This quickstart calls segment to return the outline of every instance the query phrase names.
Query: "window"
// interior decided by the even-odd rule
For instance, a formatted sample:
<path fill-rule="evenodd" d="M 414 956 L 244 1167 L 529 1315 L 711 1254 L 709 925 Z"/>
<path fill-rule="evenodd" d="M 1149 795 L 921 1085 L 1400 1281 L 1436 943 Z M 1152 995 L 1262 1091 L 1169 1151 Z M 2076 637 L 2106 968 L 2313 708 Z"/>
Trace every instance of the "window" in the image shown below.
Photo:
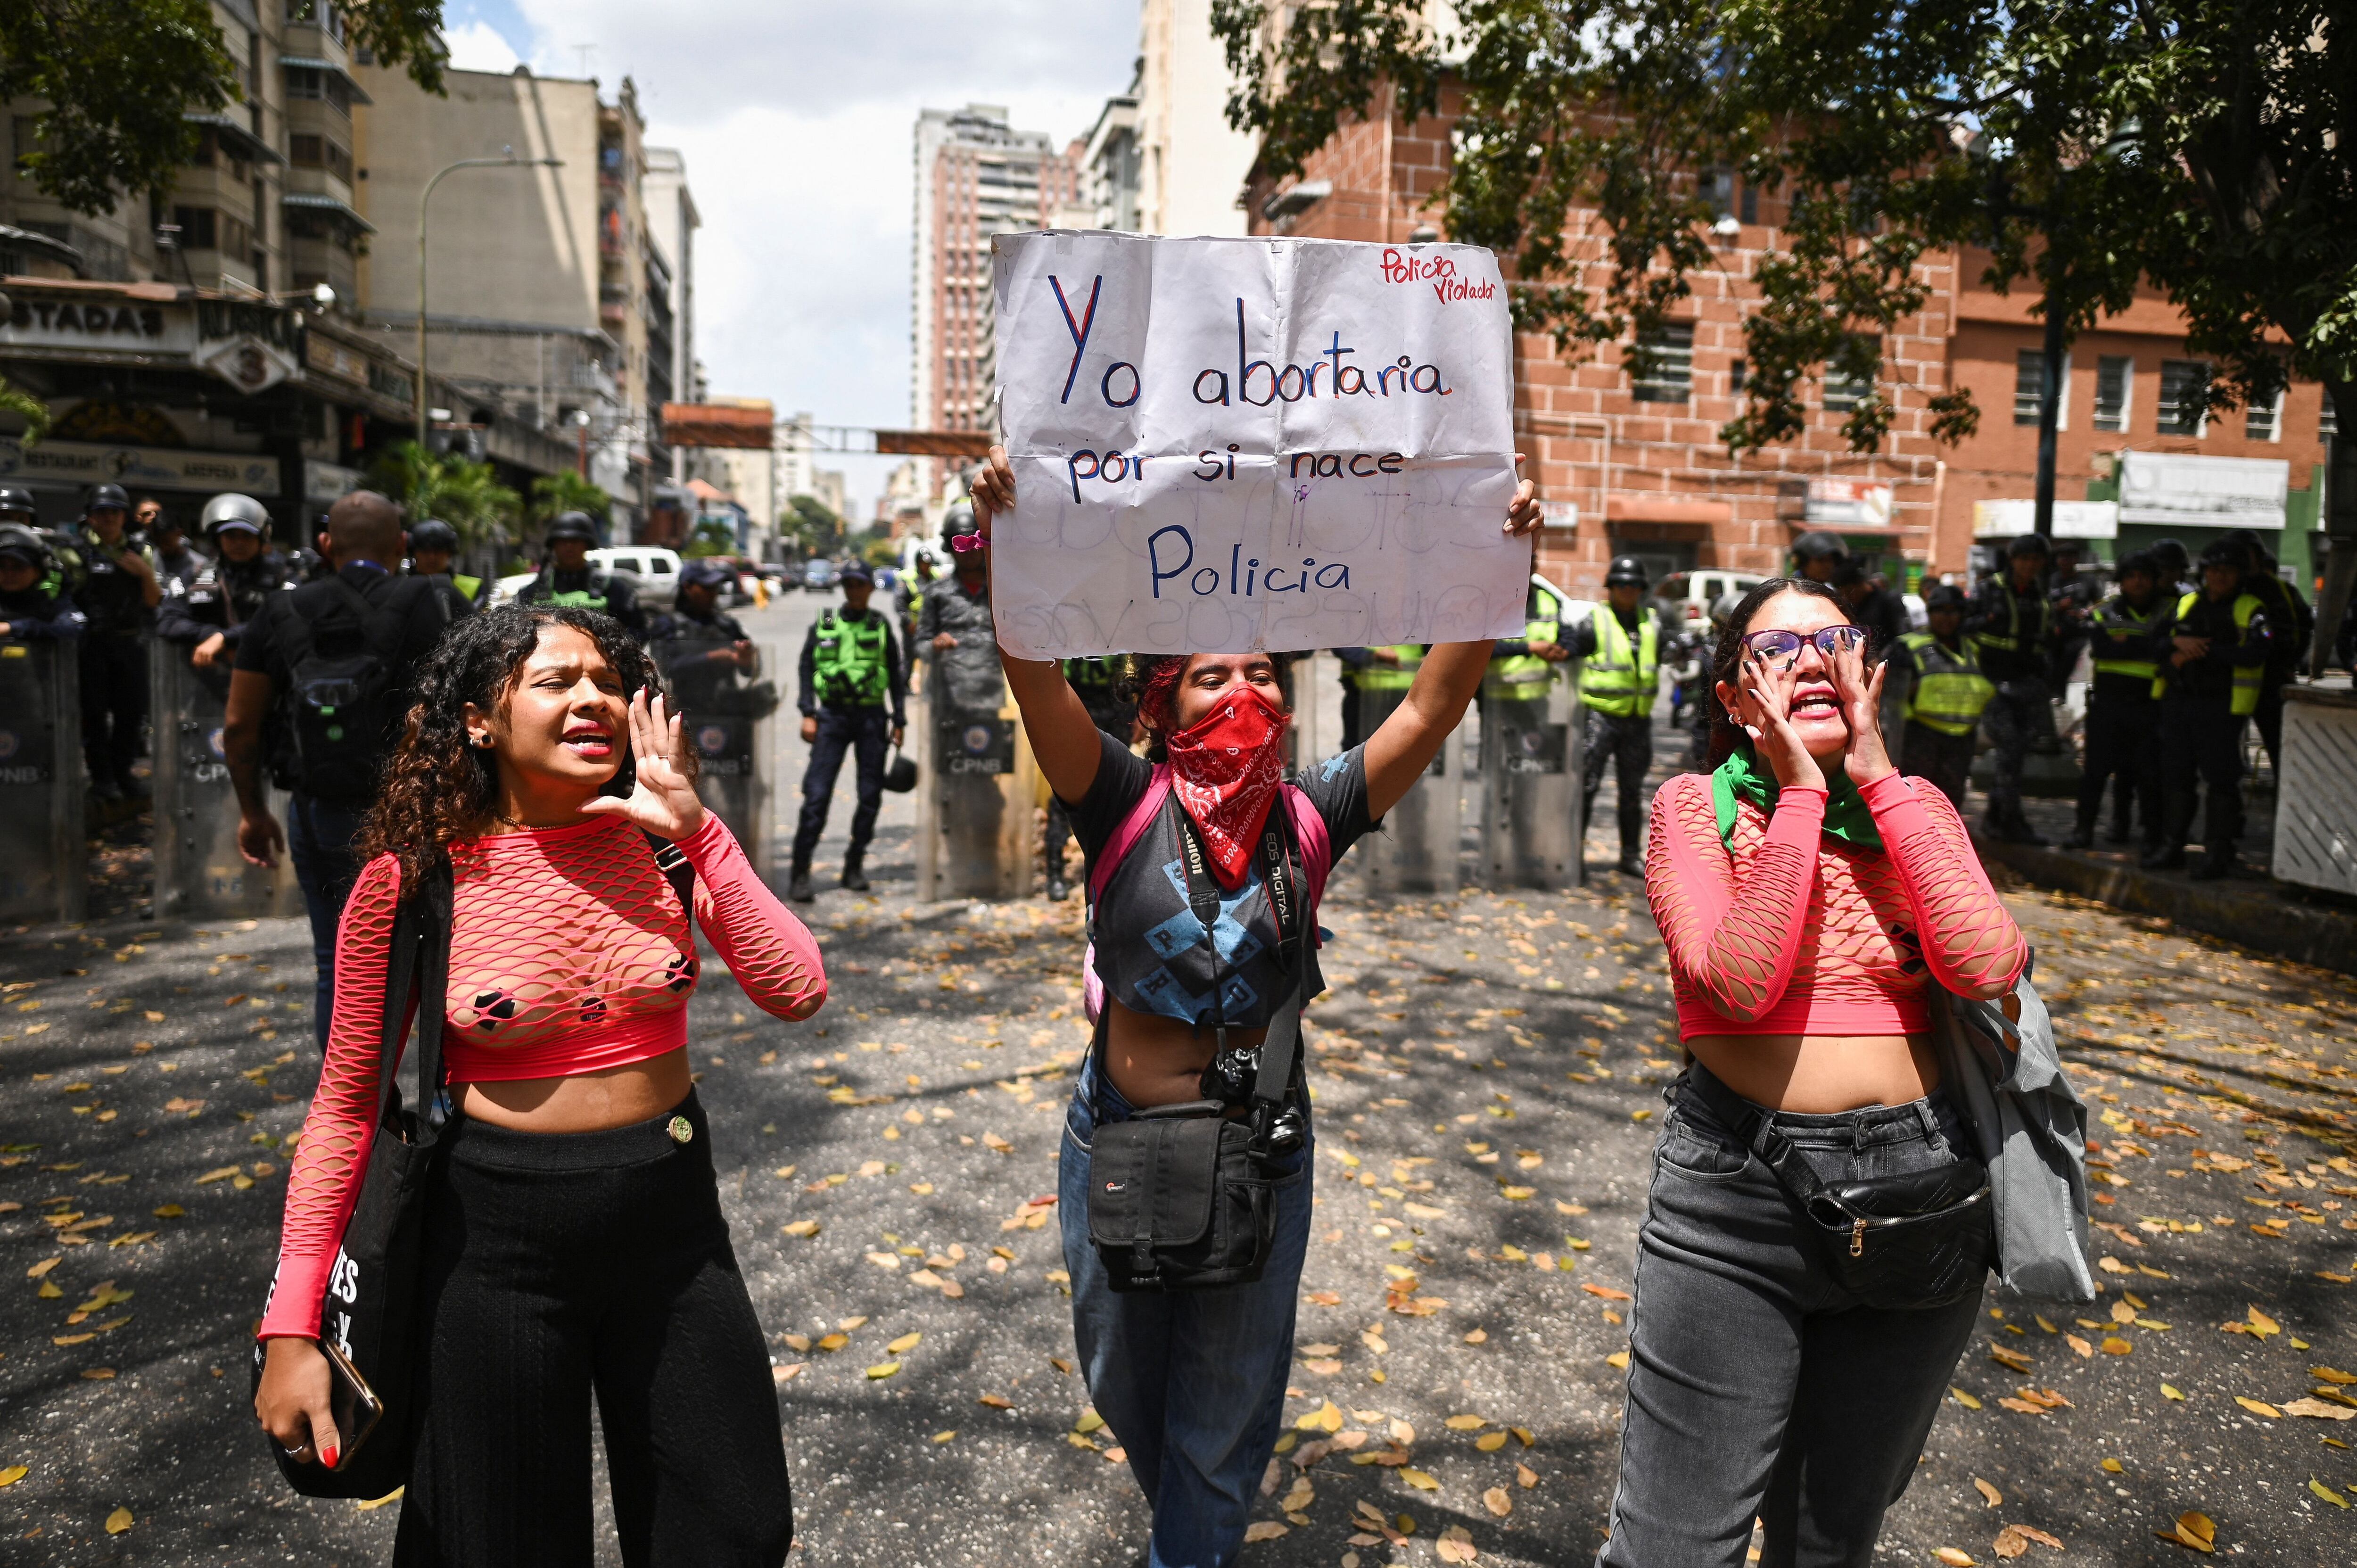
<path fill-rule="evenodd" d="M 1694 328 L 1690 323 L 1665 324 L 1657 333 L 1639 338 L 1629 359 L 1632 400 L 1641 403 L 1687 403 L 1691 389 Z"/>
<path fill-rule="evenodd" d="M 2275 442 L 2280 439 L 2284 391 L 2279 390 L 2264 403 L 2253 403 L 2245 410 L 2244 435 L 2247 440 Z"/>
<path fill-rule="evenodd" d="M 325 102 L 340 114 L 349 117 L 350 113 L 350 89 L 344 78 L 339 73 L 312 67 L 287 66 L 285 70 L 287 98 Z"/>
<path fill-rule="evenodd" d="M 2331 392 L 2327 388 L 2323 391 L 2319 426 L 2319 440 L 2337 437 L 2337 415 Z"/>
<path fill-rule="evenodd" d="M 2094 398 L 2093 426 L 2097 431 L 2122 432 L 2127 430 L 2131 405 L 2134 360 L 2126 356 L 2105 356 L 2099 358 Z"/>
<path fill-rule="evenodd" d="M 2203 361 L 2165 360 L 2161 363 L 2159 390 L 2156 412 L 2156 429 L 2158 434 L 2199 436 L 2203 434 L 2206 418 L 2206 397 L 2210 378 L 2210 367 Z"/>
<path fill-rule="evenodd" d="M 1748 375 L 1746 360 L 1738 356 L 1729 362 L 1730 393 L 1740 395 L 1744 391 Z"/>
<path fill-rule="evenodd" d="M 1871 375 L 1860 380 L 1853 380 L 1829 361 L 1824 373 L 1823 407 L 1829 413 L 1846 413 L 1875 393 L 1875 382 Z"/>
<path fill-rule="evenodd" d="M 1735 211 L 1736 193 L 1736 180 L 1732 170 L 1721 168 L 1706 171 L 1697 177 L 1697 195 L 1707 206 L 1713 219 L 1729 217 Z"/>
<path fill-rule="evenodd" d="M 1756 224 L 1760 221 L 1759 213 L 1759 190 L 1756 185 L 1747 181 L 1742 186 L 1739 197 L 1738 213 L 1739 220 L 1746 224 Z"/>
<path fill-rule="evenodd" d="M 2042 411 L 2043 349 L 2022 349 L 2017 351 L 2017 371 L 2014 402 L 2014 424 L 2018 425 L 2038 425 Z M 2067 413 L 2070 403 L 2071 361 L 2066 358 L 2061 369 L 2057 428 L 2067 428 Z"/>
<path fill-rule="evenodd" d="M 172 210 L 172 220 L 178 230 L 178 243 L 182 250 L 211 250 L 216 248 L 218 236 L 215 209 L 208 208 L 175 207 Z"/>
<path fill-rule="evenodd" d="M 349 184 L 353 179 L 353 165 L 350 152 L 331 139 L 319 135 L 297 134 L 289 137 L 289 162 L 296 166 L 324 169 Z"/>
<path fill-rule="evenodd" d="M 345 36 L 343 20 L 337 7 L 327 0 L 286 0 L 285 19 L 289 25 L 315 26 L 329 37 L 341 41 Z"/>

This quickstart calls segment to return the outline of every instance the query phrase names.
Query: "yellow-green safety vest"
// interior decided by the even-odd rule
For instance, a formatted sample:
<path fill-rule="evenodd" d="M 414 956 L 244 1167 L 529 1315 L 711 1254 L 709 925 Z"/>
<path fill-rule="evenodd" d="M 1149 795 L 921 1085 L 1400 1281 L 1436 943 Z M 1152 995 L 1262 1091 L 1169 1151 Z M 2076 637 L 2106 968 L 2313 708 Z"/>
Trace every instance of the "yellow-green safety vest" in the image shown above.
<path fill-rule="evenodd" d="M 888 694 L 889 677 L 886 620 L 880 613 L 870 611 L 856 623 L 829 609 L 823 611 L 814 631 L 813 673 L 821 702 L 853 706 L 881 706 Z"/>
<path fill-rule="evenodd" d="M 1492 655 L 1482 683 L 1482 695 L 1492 699 L 1534 700 L 1543 696 L 1556 670 L 1555 664 L 1537 653 L 1528 652 Z M 1526 623 L 1525 640 L 1531 643 L 1559 643 L 1563 601 L 1550 590 L 1534 585 L 1536 616 Z"/>
<path fill-rule="evenodd" d="M 1372 661 L 1355 672 L 1355 683 L 1361 691 L 1391 690 L 1405 691 L 1412 686 L 1425 653 L 1424 645 L 1393 645 L 1387 650 L 1397 656 L 1398 663 L 1394 665 Z"/>
<path fill-rule="evenodd" d="M 1609 606 L 1598 606 L 1589 619 L 1595 629 L 1596 648 L 1582 674 L 1579 695 L 1583 703 L 1608 716 L 1651 715 L 1658 685 L 1658 621 L 1643 611 L 1635 645 Z"/>
<path fill-rule="evenodd" d="M 2025 596 L 2014 588 L 2009 575 L 1999 575 L 1998 585 L 2006 596 L 2008 610 L 2007 630 L 2002 636 L 1987 630 L 1975 631 L 1970 639 L 1981 649 L 2011 651 L 2018 650 L 2023 645 L 2022 612 Z M 2041 612 L 2048 610 L 2045 599 L 2033 589 L 2029 602 L 2038 606 Z M 2050 612 L 2040 616 L 2039 630 L 2041 635 L 2051 627 Z"/>
<path fill-rule="evenodd" d="M 2148 680 L 2159 674 L 2159 663 L 2155 658 L 2138 659 L 2105 654 L 2104 649 L 2115 649 L 2122 643 L 2149 638 L 2162 607 L 2157 596 L 2152 607 L 2139 616 L 2121 595 L 2115 593 L 2097 608 L 2094 618 L 2098 639 L 2092 665 L 2093 672 Z"/>
<path fill-rule="evenodd" d="M 482 579 L 475 576 L 454 574 L 451 579 L 453 585 L 470 604 L 475 601 L 482 587 Z"/>
<path fill-rule="evenodd" d="M 1969 639 L 1960 639 L 1960 647 L 1952 650 L 1928 631 L 1906 634 L 1900 640 L 1916 660 L 1919 674 L 1904 712 L 1905 718 L 1948 736 L 1966 736 L 1974 731 L 1996 688 L 1981 672 L 1977 651 Z"/>
<path fill-rule="evenodd" d="M 2230 707 L 2233 715 L 2248 716 L 2256 713 L 2265 671 L 2263 666 L 2237 666 L 2233 669 Z M 2235 599 L 2233 613 L 2237 632 L 2246 637 L 2251 618 L 2264 611 L 2264 603 L 2255 596 L 2244 593 Z M 2180 621 L 2197 606 L 2203 595 L 2199 590 L 2182 595 L 2175 614 Z M 2152 691 L 2155 698 L 2164 694 L 2168 682 L 2165 672 L 2155 675 Z"/>

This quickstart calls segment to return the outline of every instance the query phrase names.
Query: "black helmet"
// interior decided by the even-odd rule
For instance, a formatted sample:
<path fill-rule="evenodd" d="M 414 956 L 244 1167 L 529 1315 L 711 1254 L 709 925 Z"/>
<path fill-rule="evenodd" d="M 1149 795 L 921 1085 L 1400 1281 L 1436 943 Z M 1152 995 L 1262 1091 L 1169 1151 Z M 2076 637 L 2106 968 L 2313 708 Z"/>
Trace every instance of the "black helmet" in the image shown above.
<path fill-rule="evenodd" d="M 2012 560 L 2035 557 L 2050 559 L 2053 553 L 2050 542 L 2043 536 L 2033 532 L 2018 537 L 2007 546 L 2007 558 Z"/>
<path fill-rule="evenodd" d="M 2188 572 L 2191 564 L 2190 553 L 2182 542 L 2171 537 L 2165 537 L 2147 546 L 2147 550 L 2161 566 L 2165 577 L 2170 581 L 2180 580 Z"/>
<path fill-rule="evenodd" d="M 1838 561 L 1846 560 L 1850 553 L 1847 545 L 1839 536 L 1825 531 L 1812 531 L 1799 535 L 1792 543 L 1792 553 L 1796 561 L 1808 562 L 1829 557 Z"/>
<path fill-rule="evenodd" d="M 23 486 L 0 486 L 0 515 L 22 515 L 29 519 L 37 516 L 38 510 L 31 491 Z"/>
<path fill-rule="evenodd" d="M 2122 579 L 2131 575 L 2142 574 L 2160 582 L 2164 576 L 2163 565 L 2157 553 L 2149 548 L 2126 553 L 2116 561 L 2115 567 L 2115 575 Z"/>
<path fill-rule="evenodd" d="M 1604 579 L 1606 587 L 1633 585 L 1641 588 L 1649 585 L 1649 576 L 1643 564 L 1636 556 L 1623 555 L 1612 559 Z"/>
<path fill-rule="evenodd" d="M 409 546 L 413 555 L 419 552 L 435 551 L 455 553 L 460 547 L 459 536 L 454 526 L 443 520 L 428 518 L 415 523 L 408 530 Z"/>
<path fill-rule="evenodd" d="M 104 510 L 127 510 L 129 503 L 125 490 L 119 485 L 109 483 L 98 486 L 93 489 L 85 506 L 85 512 Z"/>
<path fill-rule="evenodd" d="M 51 553 L 46 542 L 34 529 L 16 523 L 0 524 L 0 555 L 16 555 L 24 559 L 38 571 L 47 570 L 51 559 Z"/>
<path fill-rule="evenodd" d="M 2215 540 L 2205 548 L 2200 558 L 2200 565 L 2205 569 L 2213 565 L 2226 565 L 2241 570 L 2249 570 L 2252 565 L 2251 551 L 2244 542 L 2230 535 Z"/>
<path fill-rule="evenodd" d="M 679 578 L 680 588 L 701 587 L 718 592 L 728 586 L 737 575 L 725 561 L 715 556 L 691 560 L 683 564 Z"/>
<path fill-rule="evenodd" d="M 224 530 L 238 529 L 252 532 L 267 541 L 271 525 L 268 512 L 258 501 L 242 493 L 228 492 L 214 496 L 202 510 L 199 527 L 201 534 L 209 540 L 216 539 Z"/>
<path fill-rule="evenodd" d="M 1941 583 L 1930 587 L 1923 596 L 1927 614 L 1944 609 L 1961 612 L 1966 607 L 1967 600 L 1963 591 L 1953 584 Z"/>
<path fill-rule="evenodd" d="M 946 542 L 959 537 L 979 533 L 980 527 L 971 504 L 961 501 L 951 506 L 944 515 L 942 531 L 942 539 Z"/>
<path fill-rule="evenodd" d="M 560 514 L 550 523 L 544 536 L 547 542 L 552 544 L 562 540 L 579 540 L 595 546 L 598 539 L 594 521 L 586 513 L 576 510 L 569 510 Z"/>

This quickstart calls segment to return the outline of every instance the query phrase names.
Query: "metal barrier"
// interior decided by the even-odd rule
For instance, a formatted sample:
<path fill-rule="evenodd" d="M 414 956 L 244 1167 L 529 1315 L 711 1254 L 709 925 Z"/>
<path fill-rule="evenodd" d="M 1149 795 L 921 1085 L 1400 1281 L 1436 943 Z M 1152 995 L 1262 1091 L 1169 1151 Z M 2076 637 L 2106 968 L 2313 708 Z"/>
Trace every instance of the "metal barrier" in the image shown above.
<path fill-rule="evenodd" d="M 930 690 L 910 695 L 910 726 L 919 748 L 917 897 L 921 904 L 952 897 L 1009 901 L 1028 896 L 1039 854 L 1039 773 L 1012 702 L 993 712 L 932 707 Z"/>
<path fill-rule="evenodd" d="M 2280 880 L 2342 894 L 2357 894 L 2357 693 L 2346 684 L 2287 686 L 2285 695 L 2281 780 L 2276 792 L 2272 872 Z"/>
<path fill-rule="evenodd" d="M 1481 821 L 1480 854 L 1484 884 L 1491 888 L 1566 889 L 1583 884 L 1583 734 L 1575 666 L 1566 665 L 1532 697 L 1517 700 L 1481 698 L 1480 761 Z"/>
<path fill-rule="evenodd" d="M 205 918 L 286 917 L 301 913 L 304 907 L 290 856 L 281 854 L 274 870 L 253 866 L 240 853 L 237 841 L 240 815 L 221 743 L 229 669 L 200 671 L 189 665 L 187 647 L 160 640 L 153 645 L 148 661 L 153 729 L 153 811 L 155 827 L 152 905 L 153 916 Z"/>
<path fill-rule="evenodd" d="M 1426 771 L 1384 818 L 1380 830 L 1362 837 L 1351 854 L 1368 895 L 1453 892 L 1460 886 L 1459 846 L 1461 830 L 1462 749 L 1453 731 Z M 1372 735 L 1406 697 L 1406 689 L 1362 691 L 1360 697 L 1362 734 Z"/>
<path fill-rule="evenodd" d="M 697 793 L 707 808 L 726 825 L 764 882 L 773 884 L 774 784 L 775 750 L 772 717 L 780 703 L 772 682 L 759 678 L 763 660 L 774 659 L 774 649 L 759 649 L 754 664 L 748 669 L 733 639 L 673 635 L 652 641 L 649 650 L 683 717 L 683 734 L 698 757 Z"/>
<path fill-rule="evenodd" d="M 79 719 L 78 662 L 73 643 L 0 641 L 0 919 L 79 921 L 86 908 L 88 853 L 84 836 L 84 793 Z"/>

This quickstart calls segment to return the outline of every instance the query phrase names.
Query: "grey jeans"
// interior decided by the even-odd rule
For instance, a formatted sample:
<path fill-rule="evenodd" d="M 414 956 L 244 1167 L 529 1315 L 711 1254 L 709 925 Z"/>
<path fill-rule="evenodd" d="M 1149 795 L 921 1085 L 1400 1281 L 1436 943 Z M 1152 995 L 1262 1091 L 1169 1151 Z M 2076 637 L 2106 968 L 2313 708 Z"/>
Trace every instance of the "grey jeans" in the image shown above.
<path fill-rule="evenodd" d="M 1743 1568 L 1755 1515 L 1765 1522 L 1765 1568 L 1868 1564 L 1885 1511 L 1906 1488 L 1952 1372 L 1975 1327 L 1982 1293 L 1932 1310 L 1878 1310 L 1855 1305 L 1830 1273 L 1812 1221 L 1762 1164 L 1689 1094 L 1676 1096 L 1658 1143 L 1648 1208 L 1640 1237 L 1620 1477 L 1598 1568 Z M 1827 1115 L 1778 1113 L 1775 1123 L 1824 1180 L 1837 1181 L 1932 1169 L 1971 1146 L 1953 1105 L 1937 1090 L 1924 1101 Z"/>

